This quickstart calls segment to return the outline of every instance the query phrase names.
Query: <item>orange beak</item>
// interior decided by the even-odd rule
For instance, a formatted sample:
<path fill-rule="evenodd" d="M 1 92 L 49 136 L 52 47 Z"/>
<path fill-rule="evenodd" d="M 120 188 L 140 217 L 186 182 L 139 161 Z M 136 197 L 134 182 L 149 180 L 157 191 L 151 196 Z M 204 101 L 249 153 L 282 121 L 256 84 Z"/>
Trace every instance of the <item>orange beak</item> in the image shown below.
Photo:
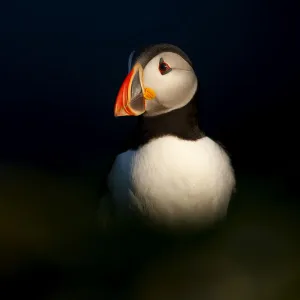
<path fill-rule="evenodd" d="M 144 96 L 144 89 L 142 81 L 143 77 L 143 68 L 138 62 L 132 69 L 123 82 L 117 96 L 116 101 L 114 107 L 114 113 L 115 117 L 124 116 L 136 116 L 140 115 L 144 113 L 146 109 L 146 99 Z"/>

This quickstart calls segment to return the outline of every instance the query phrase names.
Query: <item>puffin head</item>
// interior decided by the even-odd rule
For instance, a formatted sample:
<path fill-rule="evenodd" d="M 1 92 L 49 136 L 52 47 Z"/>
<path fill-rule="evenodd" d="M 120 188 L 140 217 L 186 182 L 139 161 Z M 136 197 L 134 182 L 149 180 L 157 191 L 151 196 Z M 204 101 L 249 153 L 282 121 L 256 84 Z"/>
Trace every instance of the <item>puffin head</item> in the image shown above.
<path fill-rule="evenodd" d="M 114 110 L 115 117 L 124 116 L 138 116 L 143 114 L 145 116 L 154 116 L 163 114 L 182 107 L 190 102 L 195 94 L 198 86 L 198 81 L 188 56 L 179 48 L 173 45 L 167 44 L 158 44 L 147 49 L 137 58 L 132 68 L 122 84 L 116 99 Z"/>

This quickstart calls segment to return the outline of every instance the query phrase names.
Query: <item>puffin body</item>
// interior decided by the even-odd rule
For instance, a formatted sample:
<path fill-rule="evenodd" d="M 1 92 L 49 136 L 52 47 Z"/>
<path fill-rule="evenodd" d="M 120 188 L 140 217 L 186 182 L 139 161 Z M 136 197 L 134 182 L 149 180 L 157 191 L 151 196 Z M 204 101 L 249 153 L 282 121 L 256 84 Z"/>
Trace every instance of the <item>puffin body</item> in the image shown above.
<path fill-rule="evenodd" d="M 228 156 L 221 146 L 203 134 L 199 128 L 197 106 L 197 93 L 198 82 L 190 61 L 186 54 L 180 49 L 172 45 L 164 44 L 154 46 L 146 50 L 136 61 L 120 89 L 115 105 L 115 116 L 139 116 L 138 125 L 128 150 L 117 156 L 108 177 L 108 186 L 110 193 L 110 199 L 114 204 L 116 209 L 123 213 L 127 213 L 134 210 L 161 224 L 176 225 L 189 223 L 194 224 L 209 224 L 225 216 L 231 196 L 235 186 L 234 172 Z"/>
<path fill-rule="evenodd" d="M 204 137 L 196 141 L 185 141 L 171 135 L 154 139 L 137 150 L 129 150 L 117 157 L 109 176 L 109 188 L 112 192 L 112 196 L 118 206 L 126 210 L 130 204 L 157 221 L 162 220 L 168 224 L 177 223 L 210 223 L 216 219 L 225 215 L 231 194 L 234 180 L 228 157 L 221 147 L 209 138 Z"/>

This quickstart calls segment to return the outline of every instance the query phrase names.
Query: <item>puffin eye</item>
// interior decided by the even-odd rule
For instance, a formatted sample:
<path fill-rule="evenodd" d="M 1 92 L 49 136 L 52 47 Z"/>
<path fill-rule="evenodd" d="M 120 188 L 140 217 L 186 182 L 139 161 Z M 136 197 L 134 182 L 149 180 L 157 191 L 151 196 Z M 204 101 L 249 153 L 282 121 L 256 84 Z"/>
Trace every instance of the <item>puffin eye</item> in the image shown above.
<path fill-rule="evenodd" d="M 172 71 L 172 68 L 162 59 L 164 58 L 160 58 L 159 65 L 159 70 L 162 76 L 163 75 L 164 75 Z"/>

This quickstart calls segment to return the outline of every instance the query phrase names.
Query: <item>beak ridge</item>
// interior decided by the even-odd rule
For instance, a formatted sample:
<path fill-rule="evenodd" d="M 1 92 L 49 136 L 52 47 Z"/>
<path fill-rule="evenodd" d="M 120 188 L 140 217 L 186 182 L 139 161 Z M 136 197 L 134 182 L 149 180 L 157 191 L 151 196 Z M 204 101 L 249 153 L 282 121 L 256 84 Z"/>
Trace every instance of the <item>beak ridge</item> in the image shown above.
<path fill-rule="evenodd" d="M 114 109 L 114 113 L 115 117 L 126 116 L 136 116 L 140 115 L 145 112 L 145 99 L 143 95 L 143 86 L 142 82 L 143 70 L 140 64 L 136 64 L 129 73 L 126 77 L 122 84 L 120 88 L 115 102 Z"/>

